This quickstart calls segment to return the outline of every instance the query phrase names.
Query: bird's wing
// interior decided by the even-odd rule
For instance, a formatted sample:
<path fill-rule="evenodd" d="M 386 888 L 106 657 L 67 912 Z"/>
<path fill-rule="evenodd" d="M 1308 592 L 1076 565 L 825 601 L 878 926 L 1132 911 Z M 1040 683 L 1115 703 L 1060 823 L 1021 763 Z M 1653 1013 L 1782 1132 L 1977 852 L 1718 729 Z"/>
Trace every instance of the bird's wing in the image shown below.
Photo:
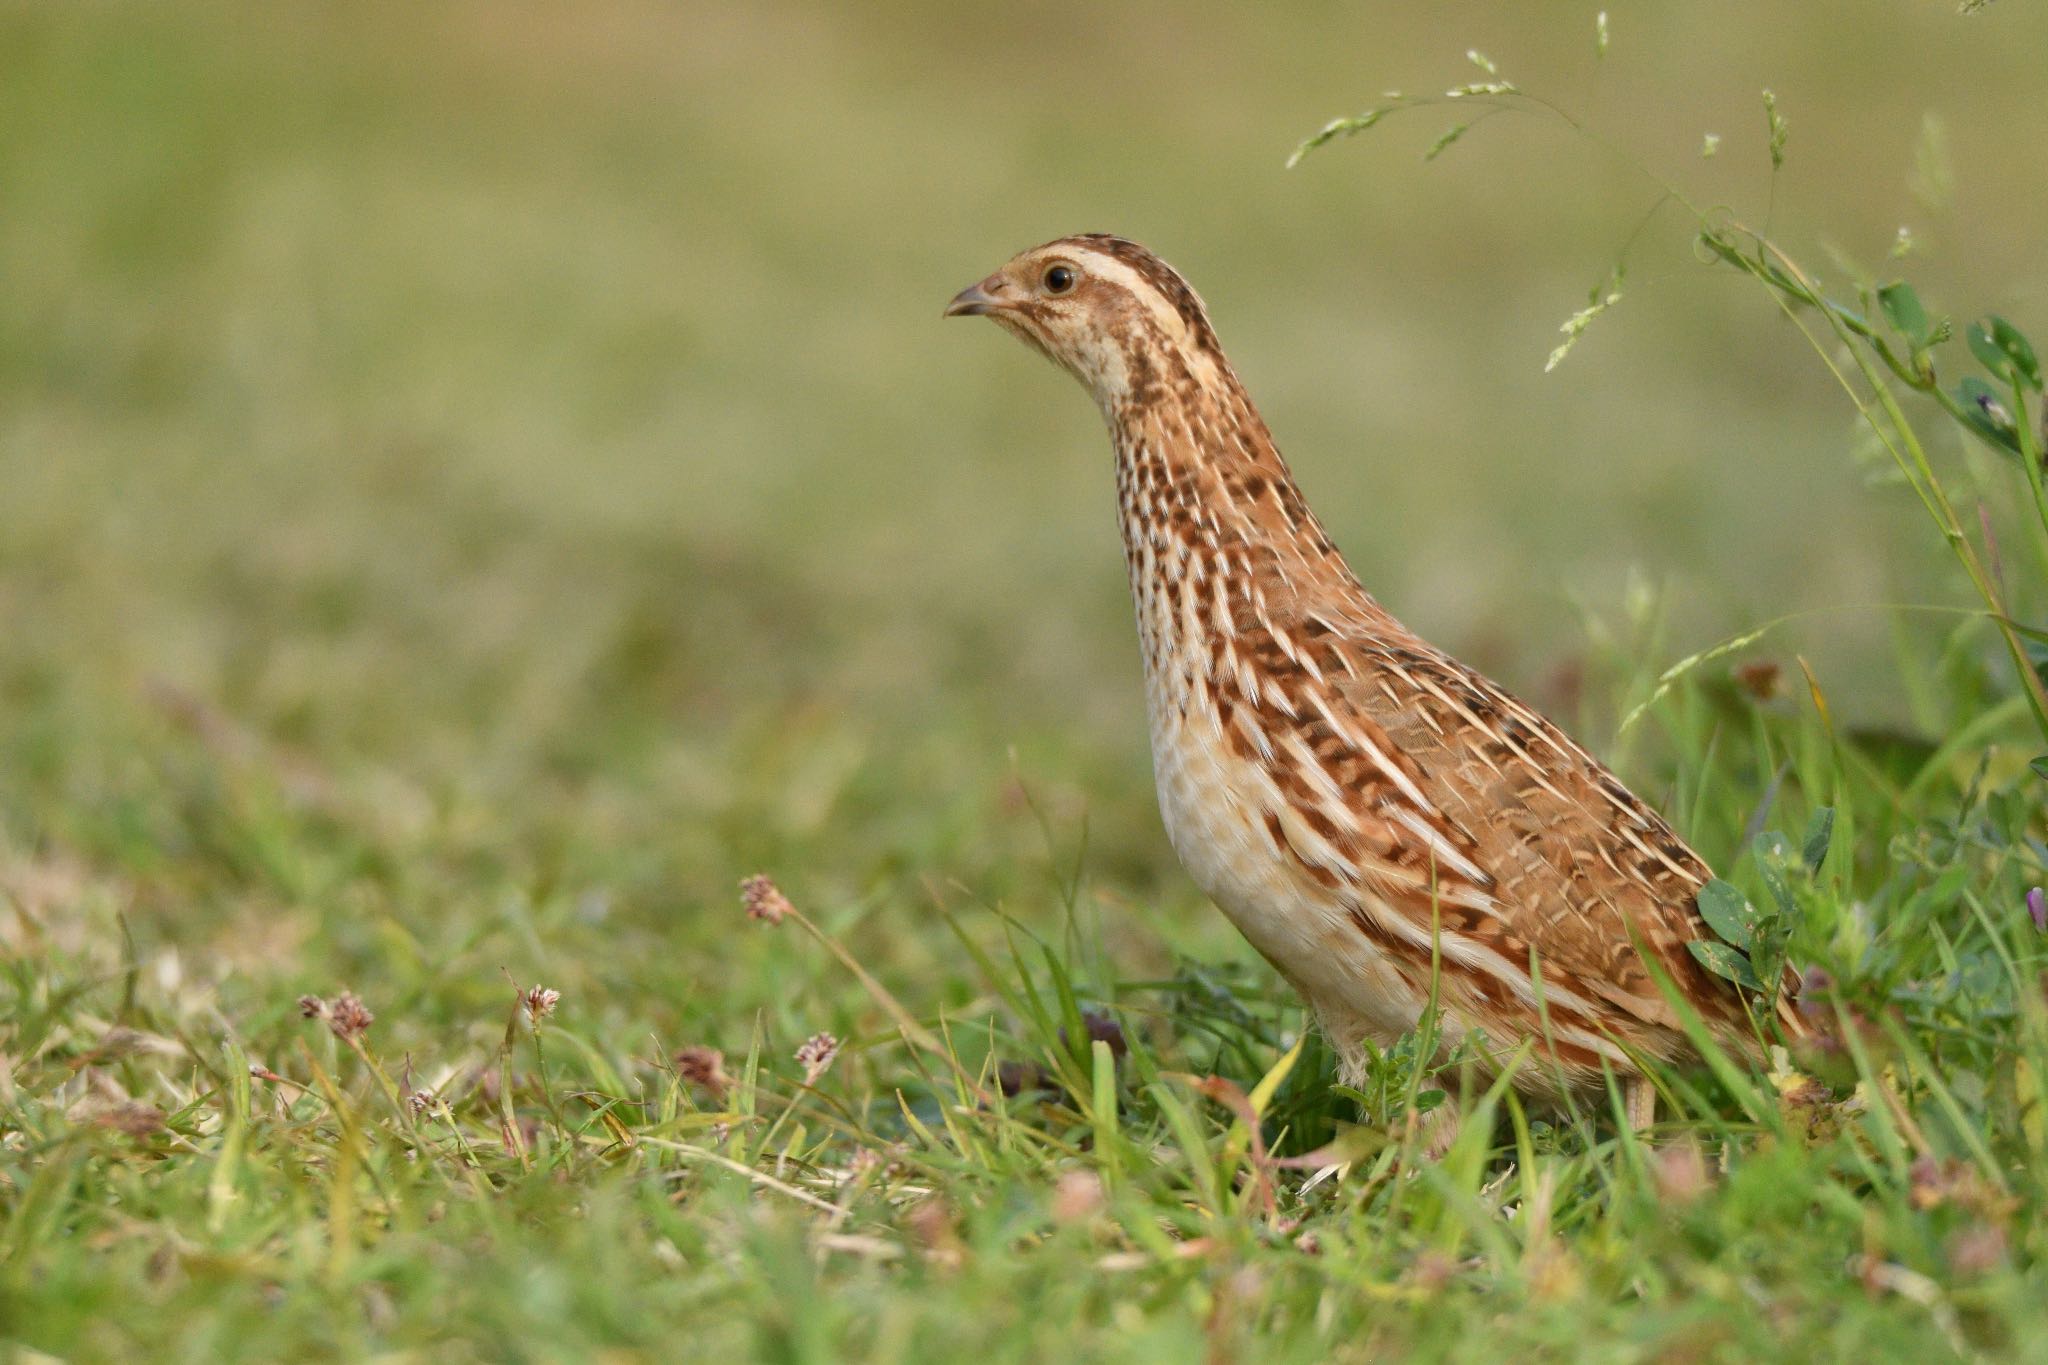
<path fill-rule="evenodd" d="M 1352 807 L 1367 855 L 1356 862 L 1382 905 L 1460 940 L 1459 947 L 1526 974 L 1539 969 L 1553 993 L 1590 999 L 1654 1030 L 1676 1031 L 1680 1022 L 1648 965 L 1653 961 L 1717 1032 L 1741 1031 L 1745 1014 L 1737 991 L 1699 966 L 1685 945 L 1706 932 L 1696 909 L 1696 894 L 1712 873 L 1661 818 L 1547 719 L 1490 681 L 1412 636 L 1381 631 L 1324 637 L 1324 688 L 1327 733 L 1313 737 L 1330 751 L 1355 750 Z M 1384 875 L 1389 858 L 1372 854 L 1375 832 L 1383 844 L 1427 859 L 1426 883 Z"/>

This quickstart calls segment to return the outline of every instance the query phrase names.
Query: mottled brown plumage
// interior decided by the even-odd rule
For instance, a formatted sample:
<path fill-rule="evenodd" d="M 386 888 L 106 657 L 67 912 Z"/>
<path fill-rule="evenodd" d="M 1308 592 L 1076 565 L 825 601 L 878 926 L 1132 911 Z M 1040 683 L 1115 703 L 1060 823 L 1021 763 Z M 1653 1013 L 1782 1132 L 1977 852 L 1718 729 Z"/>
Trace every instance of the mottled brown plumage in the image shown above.
<path fill-rule="evenodd" d="M 1121 527 L 1142 644 L 1159 801 L 1170 840 L 1194 879 L 1309 1002 L 1348 1064 L 1416 1023 L 1435 987 L 1448 1040 L 1482 1029 L 1496 1061 L 1530 1038 L 1537 1043 L 1514 1083 L 1549 1098 L 1602 1085 L 1605 1069 L 1628 1081 L 1634 1117 L 1650 1114 L 1638 1058 L 1680 1059 L 1690 1047 L 1657 973 L 1733 1051 L 1754 1052 L 1754 1032 L 1737 991 L 1700 968 L 1684 945 L 1705 933 L 1694 900 L 1710 871 L 1662 819 L 1545 717 L 1406 629 L 1362 588 L 1314 516 L 1222 351 L 1200 299 L 1180 276 L 1146 249 L 1118 237 L 1069 236 L 1024 253 L 952 302 L 947 314 L 987 315 L 1076 375 L 1100 404 L 1114 439 Z"/>

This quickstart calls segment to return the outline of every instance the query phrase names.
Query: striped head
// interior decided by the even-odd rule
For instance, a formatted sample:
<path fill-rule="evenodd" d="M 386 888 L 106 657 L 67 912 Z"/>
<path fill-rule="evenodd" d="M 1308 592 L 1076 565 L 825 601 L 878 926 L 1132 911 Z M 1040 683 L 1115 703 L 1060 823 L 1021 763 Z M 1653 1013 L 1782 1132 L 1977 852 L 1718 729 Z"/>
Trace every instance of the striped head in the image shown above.
<path fill-rule="evenodd" d="M 1128 240 L 1103 233 L 1064 237 L 1020 253 L 993 274 L 954 297 L 944 316 L 987 316 L 1075 375 L 1112 420 L 1131 403 L 1146 404 L 1163 396 L 1163 385 L 1183 392 L 1205 386 L 1228 371 L 1202 301 L 1179 274 L 1149 250 Z"/>

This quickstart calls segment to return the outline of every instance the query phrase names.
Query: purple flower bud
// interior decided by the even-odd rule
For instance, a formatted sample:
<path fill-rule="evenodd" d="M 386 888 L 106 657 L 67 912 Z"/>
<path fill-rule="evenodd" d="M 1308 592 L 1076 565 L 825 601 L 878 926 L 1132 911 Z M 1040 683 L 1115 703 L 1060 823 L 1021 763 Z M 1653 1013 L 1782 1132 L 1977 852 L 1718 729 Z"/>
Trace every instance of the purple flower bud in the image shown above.
<path fill-rule="evenodd" d="M 2038 886 L 2031 889 L 2025 897 L 2025 903 L 2037 931 L 2048 932 L 2048 893 Z"/>

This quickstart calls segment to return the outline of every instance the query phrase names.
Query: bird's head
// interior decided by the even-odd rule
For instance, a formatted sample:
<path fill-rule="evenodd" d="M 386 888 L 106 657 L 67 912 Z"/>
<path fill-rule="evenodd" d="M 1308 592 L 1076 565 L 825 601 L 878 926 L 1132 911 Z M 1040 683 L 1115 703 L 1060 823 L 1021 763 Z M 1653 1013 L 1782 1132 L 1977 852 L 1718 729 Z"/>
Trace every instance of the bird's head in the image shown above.
<path fill-rule="evenodd" d="M 1222 355 L 1201 300 L 1181 276 L 1148 249 L 1125 239 L 1097 233 L 1064 237 L 1019 254 L 990 276 L 958 294 L 945 308 L 945 316 L 987 316 L 1080 378 L 1107 412 L 1159 397 L 1159 386 L 1204 385 L 1223 369 Z"/>

